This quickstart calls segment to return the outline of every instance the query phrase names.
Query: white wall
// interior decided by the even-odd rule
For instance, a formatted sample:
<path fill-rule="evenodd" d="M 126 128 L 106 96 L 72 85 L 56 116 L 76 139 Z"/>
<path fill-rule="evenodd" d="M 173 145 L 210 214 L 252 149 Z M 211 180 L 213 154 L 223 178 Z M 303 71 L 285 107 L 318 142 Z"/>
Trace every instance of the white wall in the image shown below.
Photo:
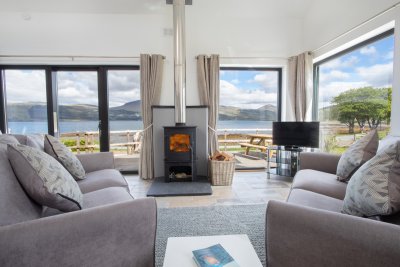
<path fill-rule="evenodd" d="M 173 41 L 172 36 L 163 34 L 164 28 L 172 28 L 172 5 L 165 5 L 154 14 L 116 14 L 82 13 L 29 13 L 32 19 L 24 20 L 21 12 L 0 12 L 0 55 L 39 55 L 112 56 L 138 56 L 142 53 L 158 53 L 166 56 L 163 89 L 161 97 L 161 105 L 173 105 Z M 296 17 L 290 18 L 273 15 L 265 16 L 263 12 L 253 6 L 249 6 L 243 10 L 237 5 L 230 6 L 228 0 L 220 1 L 215 10 L 211 10 L 214 0 L 201 0 L 186 8 L 187 58 L 187 105 L 199 105 L 199 100 L 197 88 L 196 66 L 195 57 L 199 54 L 220 54 L 223 58 L 220 62 L 238 65 L 245 64 L 249 65 L 286 66 L 284 58 L 300 52 L 302 48 L 298 45 L 302 35 L 302 20 Z M 75 64 L 106 63 L 138 64 L 139 59 L 123 60 L 82 59 L 76 58 L 72 63 L 70 58 L 61 58 L 9 59 L 1 58 L 0 63 L 58 63 Z M 256 0 L 260 4 L 264 5 L 264 1 Z"/>

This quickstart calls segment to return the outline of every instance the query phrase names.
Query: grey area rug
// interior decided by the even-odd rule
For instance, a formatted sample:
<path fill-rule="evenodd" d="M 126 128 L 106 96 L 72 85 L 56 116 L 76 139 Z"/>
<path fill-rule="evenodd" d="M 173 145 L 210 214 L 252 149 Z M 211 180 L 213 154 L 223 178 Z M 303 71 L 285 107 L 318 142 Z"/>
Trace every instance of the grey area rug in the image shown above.
<path fill-rule="evenodd" d="M 155 178 L 147 193 L 147 196 L 154 196 L 158 197 L 167 196 L 185 196 L 208 195 L 212 195 L 212 189 L 210 184 L 207 179 L 198 180 L 194 182 L 174 182 L 166 183 L 163 177 Z"/>
<path fill-rule="evenodd" d="M 247 234 L 264 267 L 266 265 L 265 250 L 265 219 L 266 205 L 236 205 L 234 206 L 220 206 L 206 207 L 184 208 L 162 208 L 158 210 L 158 219 L 156 243 L 156 266 L 161 267 L 163 263 L 168 237 L 193 236 L 223 235 L 236 234 Z"/>

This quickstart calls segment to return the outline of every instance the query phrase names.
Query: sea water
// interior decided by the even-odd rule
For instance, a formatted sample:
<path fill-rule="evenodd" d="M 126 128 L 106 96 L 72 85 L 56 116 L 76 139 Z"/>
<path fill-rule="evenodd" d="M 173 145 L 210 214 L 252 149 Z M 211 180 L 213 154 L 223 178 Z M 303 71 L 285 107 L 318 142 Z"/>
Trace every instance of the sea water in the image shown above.
<path fill-rule="evenodd" d="M 229 132 L 249 132 L 252 128 L 252 132 L 257 131 L 261 133 L 272 133 L 272 121 L 249 121 L 229 120 L 227 121 L 218 121 L 217 128 L 218 132 L 223 132 L 225 129 Z M 48 129 L 47 122 L 43 121 L 39 122 L 8 122 L 9 133 L 19 134 L 36 133 L 47 133 Z M 65 121 L 63 122 L 59 122 L 59 132 L 62 133 L 82 132 L 89 131 L 98 131 L 99 121 Z M 110 121 L 110 131 L 139 130 L 143 129 L 143 125 L 142 121 Z"/>

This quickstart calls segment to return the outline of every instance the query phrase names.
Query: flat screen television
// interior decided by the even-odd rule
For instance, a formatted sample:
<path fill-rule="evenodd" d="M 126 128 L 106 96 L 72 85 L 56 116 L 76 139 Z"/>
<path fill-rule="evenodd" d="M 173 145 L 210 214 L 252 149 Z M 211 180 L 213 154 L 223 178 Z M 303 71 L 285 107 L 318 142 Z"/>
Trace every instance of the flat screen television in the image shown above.
<path fill-rule="evenodd" d="M 319 148 L 319 130 L 320 122 L 273 122 L 273 144 L 276 145 L 288 147 L 304 147 Z"/>

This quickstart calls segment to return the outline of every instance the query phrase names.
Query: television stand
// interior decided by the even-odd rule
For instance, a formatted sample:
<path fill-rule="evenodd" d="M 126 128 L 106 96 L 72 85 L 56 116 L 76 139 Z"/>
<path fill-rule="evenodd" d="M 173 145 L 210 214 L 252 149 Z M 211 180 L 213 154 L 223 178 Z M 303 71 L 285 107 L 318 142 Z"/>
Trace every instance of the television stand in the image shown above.
<path fill-rule="evenodd" d="M 284 146 L 284 150 L 287 151 L 296 151 L 300 152 L 304 149 L 302 147 L 296 146 Z"/>
<path fill-rule="evenodd" d="M 267 148 L 267 176 L 269 180 L 271 174 L 284 176 L 295 177 L 294 176 L 298 170 L 299 164 L 299 155 L 303 150 L 303 148 L 294 146 L 271 146 Z"/>

